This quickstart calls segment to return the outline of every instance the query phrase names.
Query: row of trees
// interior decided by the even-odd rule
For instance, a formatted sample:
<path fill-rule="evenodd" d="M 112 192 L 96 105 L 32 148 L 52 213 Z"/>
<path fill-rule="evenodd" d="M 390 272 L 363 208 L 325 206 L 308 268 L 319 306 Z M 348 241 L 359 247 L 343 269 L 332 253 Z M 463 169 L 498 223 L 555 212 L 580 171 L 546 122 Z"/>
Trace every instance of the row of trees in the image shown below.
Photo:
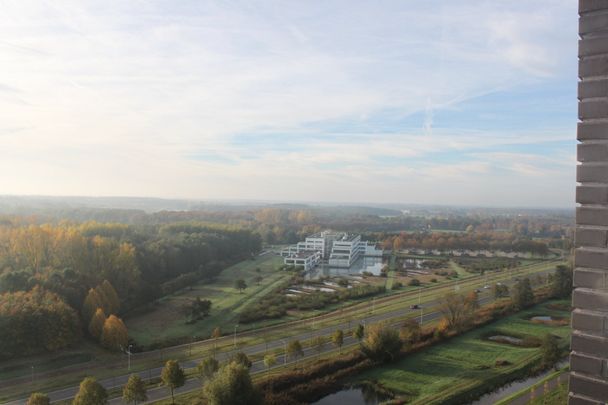
<path fill-rule="evenodd" d="M 529 252 L 540 255 L 545 255 L 549 252 L 547 244 L 536 240 L 513 233 L 505 232 L 477 232 L 457 233 L 435 232 L 419 232 L 409 233 L 403 232 L 397 235 L 388 235 L 380 239 L 384 249 L 390 249 L 399 250 L 407 248 L 424 249 L 429 250 L 433 249 L 446 250 L 463 249 L 478 250 L 497 250 L 521 252 Z"/>
<path fill-rule="evenodd" d="M 107 390 L 93 377 L 86 377 L 80 384 L 79 389 L 72 403 L 74 405 L 107 405 L 109 397 Z M 171 392 L 172 399 L 174 399 L 174 390 L 184 385 L 186 378 L 184 371 L 175 360 L 170 360 L 166 362 L 161 374 L 161 384 L 165 385 Z M 129 378 L 122 391 L 123 399 L 127 404 L 136 404 L 147 400 L 147 390 L 146 385 L 139 375 L 132 374 Z M 27 405 L 49 405 L 50 401 L 48 396 L 42 393 L 33 393 L 27 401 Z"/>

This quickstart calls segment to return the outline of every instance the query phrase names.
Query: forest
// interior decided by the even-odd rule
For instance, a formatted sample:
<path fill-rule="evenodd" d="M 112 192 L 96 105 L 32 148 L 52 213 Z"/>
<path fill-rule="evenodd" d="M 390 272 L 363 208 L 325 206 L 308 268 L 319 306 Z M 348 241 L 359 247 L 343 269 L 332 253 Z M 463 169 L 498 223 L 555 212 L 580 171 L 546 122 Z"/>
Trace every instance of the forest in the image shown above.
<path fill-rule="evenodd" d="M 115 337 L 124 333 L 120 314 L 184 286 L 184 281 L 211 279 L 227 266 L 251 256 L 261 249 L 261 237 L 249 230 L 217 225 L 212 226 L 189 222 L 160 225 L 132 225 L 89 222 L 78 224 L 64 222 L 56 224 L 29 224 L 20 218 L 4 219 L 0 227 L 0 346 L 4 349 L 0 354 L 0 358 L 13 357 L 18 351 L 21 355 L 34 353 L 41 350 L 52 351 L 72 344 L 85 335 L 108 342 L 107 346 L 112 349 L 122 340 Z M 104 334 L 104 326 L 107 322 L 108 333 Z"/>

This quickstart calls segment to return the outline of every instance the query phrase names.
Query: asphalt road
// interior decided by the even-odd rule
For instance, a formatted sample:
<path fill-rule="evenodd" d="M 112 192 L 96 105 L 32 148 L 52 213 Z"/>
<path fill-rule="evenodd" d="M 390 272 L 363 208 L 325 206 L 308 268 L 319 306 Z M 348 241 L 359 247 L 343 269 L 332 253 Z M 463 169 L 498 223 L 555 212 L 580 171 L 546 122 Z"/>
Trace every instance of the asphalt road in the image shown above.
<path fill-rule="evenodd" d="M 412 313 L 421 314 L 419 309 L 412 310 L 408 307 L 402 309 L 376 314 L 371 314 L 372 308 L 370 307 L 369 315 L 361 319 L 353 320 L 336 325 L 324 327 L 313 331 L 290 337 L 288 340 L 298 339 L 302 342 L 316 336 L 322 335 L 327 337 L 337 329 L 347 330 L 359 323 L 371 324 L 396 318 Z M 135 373 L 131 373 L 105 379 L 98 381 L 107 389 L 123 387 L 131 374 L 137 374 L 146 381 L 160 377 L 162 366 Z M 285 347 L 287 339 L 279 339 L 270 342 L 250 346 L 238 349 L 249 356 L 271 350 Z M 72 399 L 78 391 L 78 385 L 47 393 L 52 402 Z M 171 397 L 170 392 L 166 387 L 148 388 L 149 402 Z M 423 323 L 436 319 L 440 316 L 440 312 L 431 312 L 424 315 L 424 308 L 434 307 L 438 302 L 435 300 L 422 303 L 423 315 L 422 319 Z M 195 378 L 187 381 L 185 385 L 174 392 L 179 393 L 189 392 L 201 388 L 201 382 Z M 490 290 L 482 290 L 480 297 L 480 304 L 483 305 L 493 300 L 490 296 Z M 184 368 L 194 368 L 203 358 L 198 359 L 185 361 L 179 364 Z M 229 352 L 218 353 L 216 357 L 220 363 L 225 362 L 236 350 Z M 262 361 L 257 361 L 252 366 L 251 373 L 257 373 L 265 370 Z M 317 355 L 317 351 L 312 348 L 305 348 L 305 358 Z M 344 341 L 344 346 L 357 343 L 353 337 L 345 336 Z M 6 403 L 10 405 L 20 405 L 27 403 L 27 398 Z M 284 355 L 277 355 L 277 367 L 285 362 Z M 331 343 L 327 343 L 324 348 L 324 352 L 336 349 Z M 114 398 L 109 403 L 116 404 L 123 403 L 122 398 Z M 534 274 L 545 274 L 554 270 L 547 270 Z M 515 277 L 504 284 L 513 284 Z M 478 289 L 485 283 L 480 279 Z"/>

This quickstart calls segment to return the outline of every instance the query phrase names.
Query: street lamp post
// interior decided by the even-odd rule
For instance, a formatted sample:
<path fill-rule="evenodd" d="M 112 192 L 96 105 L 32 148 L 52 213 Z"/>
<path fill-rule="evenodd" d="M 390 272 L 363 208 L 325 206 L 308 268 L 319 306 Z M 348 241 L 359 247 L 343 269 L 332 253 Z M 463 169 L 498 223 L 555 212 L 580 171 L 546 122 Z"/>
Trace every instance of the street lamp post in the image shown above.
<path fill-rule="evenodd" d="M 287 363 L 287 342 L 284 340 L 282 340 L 282 341 L 284 345 L 284 365 L 288 364 Z"/>
<path fill-rule="evenodd" d="M 128 355 L 128 371 L 130 371 L 131 365 L 131 357 L 132 351 L 131 353 L 132 344 L 131 344 L 126 348 L 122 347 L 122 344 L 120 347 L 123 352 Z"/>

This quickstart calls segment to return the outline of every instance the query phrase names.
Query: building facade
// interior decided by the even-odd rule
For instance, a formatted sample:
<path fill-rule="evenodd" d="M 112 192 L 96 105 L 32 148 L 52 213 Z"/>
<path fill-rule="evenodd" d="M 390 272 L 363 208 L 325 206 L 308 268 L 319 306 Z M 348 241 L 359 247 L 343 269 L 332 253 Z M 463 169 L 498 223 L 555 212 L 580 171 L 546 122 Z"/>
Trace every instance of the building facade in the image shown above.
<path fill-rule="evenodd" d="M 570 366 L 569 405 L 581 405 L 604 404 L 608 402 L 608 0 L 579 0 L 579 65 L 578 102 L 577 159 L 579 163 L 577 167 L 576 212 L 576 226 L 574 283 Z"/>
<path fill-rule="evenodd" d="M 350 267 L 361 257 L 365 255 L 376 256 L 381 256 L 383 251 L 375 249 L 375 246 L 361 240 L 361 236 L 340 232 L 326 230 L 310 236 L 303 241 L 282 250 L 281 254 L 284 258 L 284 263 L 288 265 L 294 265 L 303 266 L 303 256 L 310 256 L 310 252 L 318 252 L 318 257 L 310 258 L 310 263 L 312 267 L 305 267 L 305 271 L 315 266 L 323 260 L 327 261 L 329 266 L 346 268 Z M 293 261 L 298 260 L 296 265 Z"/>

